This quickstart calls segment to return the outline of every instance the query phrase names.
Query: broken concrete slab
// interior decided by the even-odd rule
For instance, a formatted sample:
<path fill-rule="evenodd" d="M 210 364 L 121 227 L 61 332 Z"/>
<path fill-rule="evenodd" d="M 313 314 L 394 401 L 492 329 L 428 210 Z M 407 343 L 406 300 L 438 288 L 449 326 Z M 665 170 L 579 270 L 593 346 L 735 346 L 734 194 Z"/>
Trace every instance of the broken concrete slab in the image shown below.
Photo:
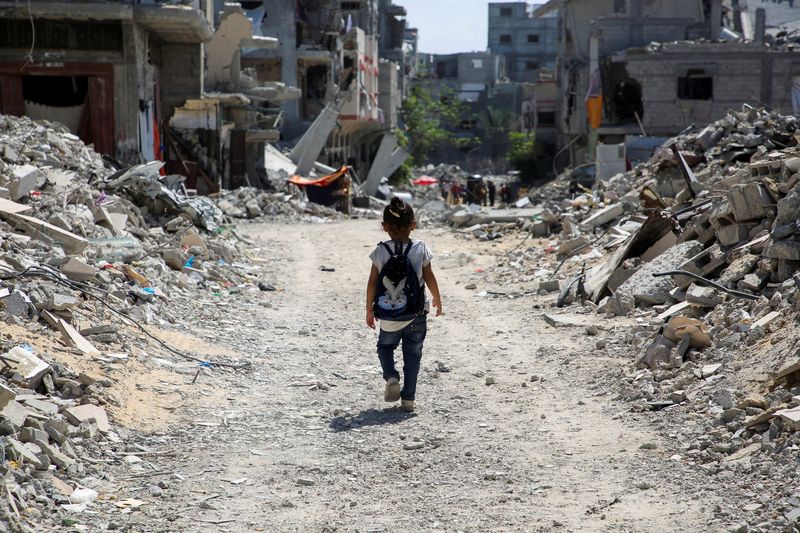
<path fill-rule="evenodd" d="M 9 387 L 4 384 L 0 383 L 0 409 L 4 408 L 7 404 L 15 399 L 16 395 L 15 391 Z"/>
<path fill-rule="evenodd" d="M 12 455 L 20 462 L 24 464 L 28 463 L 32 465 L 37 469 L 41 469 L 44 465 L 39 458 L 28 448 L 21 441 L 9 436 L 7 436 L 2 438 L 6 445 L 6 449 L 11 451 Z"/>
<path fill-rule="evenodd" d="M 712 288 L 694 284 L 693 284 L 687 289 L 686 294 L 685 301 L 696 306 L 712 308 L 715 307 L 723 302 L 724 298 L 719 292 Z"/>
<path fill-rule="evenodd" d="M 737 222 L 742 222 L 755 220 L 759 220 L 766 217 L 768 207 L 776 205 L 776 199 L 772 197 L 768 189 L 761 183 L 754 182 L 745 184 L 733 186 L 728 193 L 728 199 L 731 209 Z"/>
<path fill-rule="evenodd" d="M 42 378 L 50 371 L 51 366 L 29 351 L 21 347 L 16 347 L 2 355 L 3 360 L 7 362 L 12 370 L 20 374 L 30 389 L 36 389 L 41 383 Z"/>
<path fill-rule="evenodd" d="M 616 203 L 601 209 L 590 216 L 582 222 L 582 224 L 594 228 L 602 226 L 619 218 L 625 213 L 624 207 L 622 203 Z"/>
<path fill-rule="evenodd" d="M 780 317 L 781 313 L 778 311 L 772 311 L 761 318 L 752 324 L 752 328 L 761 327 L 765 327 Z"/>
<path fill-rule="evenodd" d="M 30 206 L 17 203 L 7 199 L 0 198 L 0 213 L 24 213 L 32 210 L 33 208 Z"/>
<path fill-rule="evenodd" d="M 33 237 L 50 242 L 61 247 L 69 254 L 79 254 L 83 252 L 89 244 L 87 240 L 75 234 L 31 216 L 18 213 L 8 213 L 4 215 L 9 221 L 19 228 L 23 228 L 27 233 L 31 233 Z"/>
<path fill-rule="evenodd" d="M 22 427 L 26 420 L 28 415 L 28 412 L 22 404 L 16 401 L 9 401 L 0 411 L 0 418 L 4 419 L 10 423 L 17 430 Z"/>
<path fill-rule="evenodd" d="M 106 433 L 110 430 L 110 426 L 106 412 L 102 407 L 90 404 L 67 408 L 64 413 L 70 423 L 77 426 L 84 422 L 94 421 L 101 432 Z"/>
<path fill-rule="evenodd" d="M 697 242 L 687 242 L 678 244 L 669 250 L 663 253 L 648 263 L 644 264 L 641 268 L 619 287 L 617 293 L 622 292 L 630 293 L 636 301 L 651 305 L 663 304 L 671 301 L 670 292 L 675 286 L 675 282 L 669 277 L 654 278 L 653 274 L 674 270 L 702 247 Z"/>
<path fill-rule="evenodd" d="M 746 254 L 731 262 L 722 272 L 718 281 L 722 285 L 731 288 L 735 287 L 737 282 L 741 280 L 755 269 L 760 257 L 753 254 Z"/>
<path fill-rule="evenodd" d="M 101 353 L 94 345 L 86 339 L 72 326 L 64 320 L 45 311 L 43 315 L 47 314 L 47 321 L 56 325 L 57 329 L 61 332 L 62 338 L 67 345 L 76 348 L 86 355 L 97 355 Z"/>
<path fill-rule="evenodd" d="M 54 415 L 58 413 L 59 409 L 57 405 L 53 403 L 34 398 L 26 398 L 25 396 L 21 396 L 17 398 L 26 406 L 46 414 L 49 415 Z"/>
<path fill-rule="evenodd" d="M 12 179 L 8 186 L 11 200 L 17 200 L 26 197 L 32 190 L 36 188 L 39 177 L 39 169 L 31 165 L 12 165 Z"/>
<path fill-rule="evenodd" d="M 97 269 L 75 258 L 70 258 L 60 266 L 60 270 L 69 280 L 82 283 L 89 281 L 95 277 L 97 273 Z"/>

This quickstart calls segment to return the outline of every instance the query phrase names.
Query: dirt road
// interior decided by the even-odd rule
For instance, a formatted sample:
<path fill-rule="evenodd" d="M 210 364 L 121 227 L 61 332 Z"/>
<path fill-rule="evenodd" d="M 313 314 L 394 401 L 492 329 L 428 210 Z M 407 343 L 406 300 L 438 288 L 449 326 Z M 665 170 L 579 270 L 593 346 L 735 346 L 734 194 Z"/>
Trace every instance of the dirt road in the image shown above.
<path fill-rule="evenodd" d="M 178 411 L 173 430 L 156 434 L 150 444 L 169 451 L 147 458 L 169 483 L 158 505 L 146 506 L 131 520 L 142 530 L 319 532 L 324 531 L 396 532 L 579 531 L 707 531 L 714 499 L 679 461 L 672 460 L 656 433 L 592 380 L 600 372 L 631 363 L 594 347 L 598 337 L 587 336 L 581 328 L 552 328 L 543 321 L 540 297 L 514 299 L 481 297 L 465 286 L 479 278 L 474 271 L 494 265 L 495 254 L 514 243 L 489 244 L 465 239 L 444 229 L 417 232 L 433 248 L 446 316 L 430 319 L 417 398 L 418 412 L 410 416 L 382 403 L 382 381 L 374 348 L 376 335 L 363 324 L 363 290 L 369 266 L 367 254 L 383 236 L 376 221 L 354 221 L 329 225 L 252 225 L 241 230 L 257 243 L 252 252 L 282 291 L 257 293 L 252 304 L 234 308 L 222 323 L 197 322 L 193 333 L 223 350 L 234 350 L 254 363 L 251 373 L 215 373 L 201 378 Z M 624 323 L 603 323 L 601 327 L 624 327 Z M 321 272 L 320 266 L 335 268 L 335 272 Z"/>

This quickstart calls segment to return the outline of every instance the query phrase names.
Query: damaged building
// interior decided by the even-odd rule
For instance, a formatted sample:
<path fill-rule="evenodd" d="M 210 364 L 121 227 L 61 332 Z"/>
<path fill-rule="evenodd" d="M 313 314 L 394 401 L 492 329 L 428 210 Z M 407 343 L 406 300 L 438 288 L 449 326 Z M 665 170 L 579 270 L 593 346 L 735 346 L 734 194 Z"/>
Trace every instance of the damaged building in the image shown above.
<path fill-rule="evenodd" d="M 203 59 L 202 44 L 211 38 L 210 3 L 197 1 L 179 5 L 130 2 L 3 2 L 0 7 L 0 110 L 4 114 L 59 121 L 85 142 L 93 144 L 97 151 L 131 163 L 161 158 L 161 122 L 188 98 L 199 98 L 203 93 Z"/>
<path fill-rule="evenodd" d="M 576 165 L 595 159 L 598 144 L 621 144 L 635 136 L 655 137 L 657 141 L 678 133 L 691 124 L 702 126 L 723 116 L 727 110 L 744 102 L 770 106 L 785 112 L 791 110 L 791 89 L 795 72 L 791 45 L 768 44 L 765 34 L 766 23 L 763 9 L 751 9 L 749 18 L 737 1 L 733 8 L 721 0 L 660 2 L 638 0 L 553 0 L 535 10 L 539 16 L 560 11 L 562 40 L 557 74 L 559 93 L 557 124 L 559 143 L 570 148 L 563 153 L 570 159 L 558 163 Z"/>
<path fill-rule="evenodd" d="M 405 20 L 400 18 L 405 12 L 388 2 L 328 0 L 298 3 L 294 1 L 281 0 L 273 2 L 243 2 L 242 6 L 247 17 L 254 21 L 254 31 L 278 39 L 275 47 L 242 48 L 240 62 L 241 68 L 252 73 L 253 78 L 261 85 L 278 83 L 299 89 L 299 98 L 280 100 L 280 121 L 276 124 L 283 142 L 293 142 L 309 129 L 316 120 L 326 113 L 333 115 L 334 120 L 317 123 L 317 127 L 329 123 L 328 132 L 323 131 L 317 136 L 325 145 L 319 147 L 318 157 L 321 162 L 336 168 L 344 164 L 352 166 L 360 177 L 367 176 L 384 136 L 396 124 L 405 74 L 394 61 L 381 61 L 379 37 L 381 29 L 389 34 L 383 38 L 387 53 L 394 51 L 403 55 Z"/>

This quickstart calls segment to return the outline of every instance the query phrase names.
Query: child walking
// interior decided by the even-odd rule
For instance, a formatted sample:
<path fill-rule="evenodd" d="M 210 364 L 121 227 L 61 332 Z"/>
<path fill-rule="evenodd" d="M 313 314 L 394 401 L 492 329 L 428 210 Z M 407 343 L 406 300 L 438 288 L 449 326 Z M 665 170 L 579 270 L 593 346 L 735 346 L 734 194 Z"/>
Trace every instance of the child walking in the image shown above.
<path fill-rule="evenodd" d="M 366 295 L 366 324 L 374 330 L 376 319 L 380 321 L 380 329 L 377 350 L 385 382 L 384 401 L 391 402 L 401 401 L 401 408 L 407 412 L 414 412 L 417 380 L 421 361 L 423 345 L 427 331 L 427 316 L 431 303 L 436 309 L 436 316 L 442 315 L 442 305 L 437 281 L 431 266 L 432 254 L 423 241 L 410 239 L 410 234 L 416 227 L 413 208 L 396 196 L 384 210 L 382 226 L 391 240 L 379 244 L 369 256 L 372 262 Z M 403 359 L 403 382 L 401 390 L 399 371 L 395 367 L 394 351 L 402 341 Z M 425 286 L 431 291 L 432 303 L 425 295 Z"/>

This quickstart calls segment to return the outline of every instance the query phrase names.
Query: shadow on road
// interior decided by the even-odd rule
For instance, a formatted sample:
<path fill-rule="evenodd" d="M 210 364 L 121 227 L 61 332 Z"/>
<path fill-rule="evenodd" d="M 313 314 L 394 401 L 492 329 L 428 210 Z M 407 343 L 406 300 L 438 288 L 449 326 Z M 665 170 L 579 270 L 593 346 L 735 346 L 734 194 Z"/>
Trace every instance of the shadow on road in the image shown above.
<path fill-rule="evenodd" d="M 371 409 L 365 410 L 353 416 L 338 416 L 330 420 L 329 427 L 336 432 L 342 432 L 365 427 L 400 423 L 415 417 L 416 413 L 408 413 L 403 411 L 396 407 L 381 410 L 375 409 Z"/>

